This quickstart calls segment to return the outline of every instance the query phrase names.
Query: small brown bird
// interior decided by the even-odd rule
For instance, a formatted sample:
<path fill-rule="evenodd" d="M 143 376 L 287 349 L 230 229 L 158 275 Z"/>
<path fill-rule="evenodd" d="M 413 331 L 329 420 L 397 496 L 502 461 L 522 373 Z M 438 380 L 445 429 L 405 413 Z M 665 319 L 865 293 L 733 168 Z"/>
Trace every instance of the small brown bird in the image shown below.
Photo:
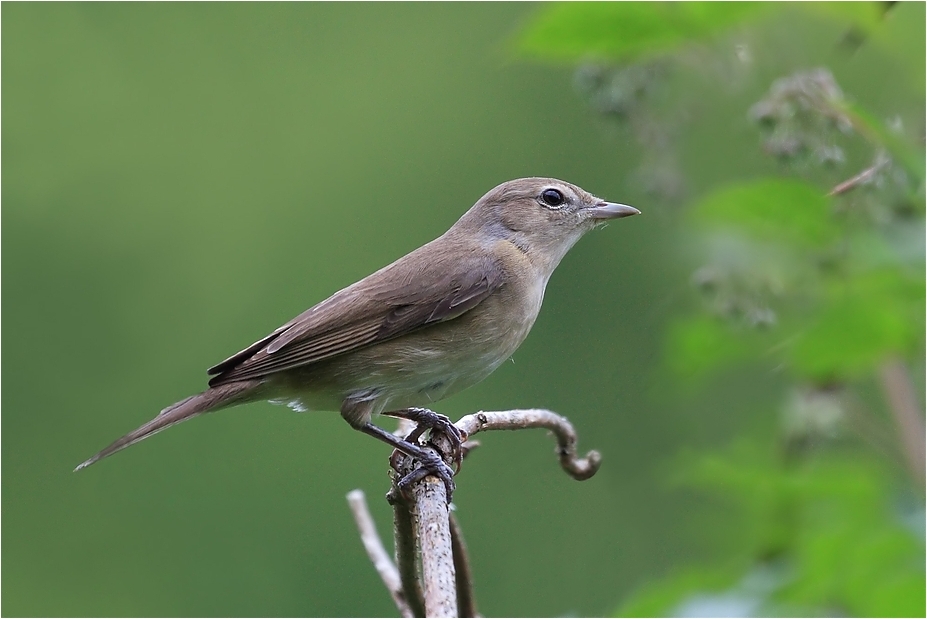
<path fill-rule="evenodd" d="M 479 382 L 510 357 L 526 337 L 539 313 L 548 279 L 567 251 L 588 231 L 606 220 L 640 214 L 634 207 L 602 201 L 573 184 L 549 178 L 524 178 L 503 183 L 487 193 L 443 235 L 325 300 L 209 370 L 209 388 L 162 410 L 158 416 L 79 465 L 76 471 L 171 426 L 201 414 L 248 402 L 268 400 L 299 410 L 337 410 L 352 427 L 376 437 L 422 462 L 415 479 L 434 472 L 453 490 L 452 470 L 433 452 L 378 428 L 370 419 L 379 414 L 413 420 L 422 427 L 447 433 L 459 450 L 460 434 L 447 418 L 423 407 Z"/>

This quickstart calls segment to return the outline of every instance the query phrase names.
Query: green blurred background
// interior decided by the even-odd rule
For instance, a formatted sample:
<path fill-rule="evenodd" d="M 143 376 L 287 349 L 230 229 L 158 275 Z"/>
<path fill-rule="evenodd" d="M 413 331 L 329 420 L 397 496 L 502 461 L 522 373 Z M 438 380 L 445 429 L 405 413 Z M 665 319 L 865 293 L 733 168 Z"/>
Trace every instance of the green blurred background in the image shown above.
<path fill-rule="evenodd" d="M 671 606 L 620 606 L 687 569 L 712 574 L 753 561 L 755 517 L 728 499 L 674 480 L 702 454 L 727 453 L 734 444 L 777 446 L 791 381 L 764 359 L 747 360 L 696 382 L 674 370 L 667 328 L 700 308 L 689 278 L 696 268 L 686 207 L 727 181 L 784 172 L 780 163 L 764 154 L 747 112 L 778 76 L 826 64 L 846 91 L 879 118 L 901 115 L 923 153 L 923 4 L 898 7 L 848 52 L 842 42 L 855 26 L 846 16 L 773 11 L 684 55 L 660 81 L 650 106 L 659 117 L 654 134 L 598 113 L 575 85 L 583 76 L 570 58 L 539 62 L 523 35 L 545 7 L 528 4 L 4 4 L 2 25 L 4 380 L 2 402 L 3 614 L 38 616 L 388 616 L 396 613 L 360 543 L 343 495 L 354 487 L 366 490 L 384 537 L 389 535 L 387 448 L 351 430 L 335 413 L 298 414 L 263 403 L 239 408 L 177 427 L 76 475 L 73 466 L 167 405 L 205 386 L 205 369 L 321 299 L 442 233 L 483 193 L 502 181 L 529 175 L 557 176 L 645 213 L 589 235 L 567 256 L 548 286 L 544 311 L 516 357 L 483 383 L 438 405 L 452 419 L 475 410 L 546 406 L 572 419 L 582 448 L 598 448 L 605 458 L 601 472 L 586 483 L 572 481 L 558 468 L 551 441 L 539 431 L 486 436 L 460 474 L 455 502 L 472 553 L 479 605 L 487 616 L 674 612 Z M 853 606 L 838 599 L 824 609 L 923 609 L 923 494 L 907 472 L 877 388 L 862 378 L 857 386 L 889 439 L 883 452 L 847 437 L 841 448 L 880 492 L 853 503 L 899 522 L 912 513 L 915 525 L 888 525 L 911 567 L 901 569 L 903 606 Z M 673 588 L 681 597 L 710 586 L 700 582 Z M 853 150 L 837 178 L 855 174 Z M 751 62 L 738 64 L 740 45 L 748 45 Z"/>

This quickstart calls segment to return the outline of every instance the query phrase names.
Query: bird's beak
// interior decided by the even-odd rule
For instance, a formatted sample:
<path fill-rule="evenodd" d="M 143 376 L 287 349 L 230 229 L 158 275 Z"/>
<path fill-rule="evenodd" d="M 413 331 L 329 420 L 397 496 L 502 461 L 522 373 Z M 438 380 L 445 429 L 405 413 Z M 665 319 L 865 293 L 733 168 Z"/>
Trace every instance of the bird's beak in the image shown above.
<path fill-rule="evenodd" d="M 601 220 L 620 218 L 640 214 L 640 211 L 634 207 L 622 204 L 605 202 L 604 201 L 586 208 L 592 219 Z"/>

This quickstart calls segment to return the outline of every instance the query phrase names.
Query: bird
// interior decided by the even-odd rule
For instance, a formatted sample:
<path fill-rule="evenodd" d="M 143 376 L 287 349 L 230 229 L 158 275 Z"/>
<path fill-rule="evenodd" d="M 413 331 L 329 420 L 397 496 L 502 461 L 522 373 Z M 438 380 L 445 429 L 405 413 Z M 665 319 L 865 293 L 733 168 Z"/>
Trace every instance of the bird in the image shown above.
<path fill-rule="evenodd" d="M 552 178 L 532 177 L 503 182 L 486 193 L 444 234 L 372 274 L 330 296 L 247 347 L 208 369 L 208 388 L 167 407 L 147 423 L 120 438 L 76 467 L 75 472 L 172 426 L 206 413 L 260 400 L 284 404 L 298 411 L 337 411 L 353 427 L 416 459 L 420 466 L 399 483 L 402 487 L 433 473 L 453 492 L 453 470 L 439 455 L 417 443 L 424 430 L 443 432 L 451 441 L 458 470 L 461 442 L 466 439 L 448 418 L 426 407 L 482 380 L 509 358 L 526 338 L 539 314 L 548 280 L 567 252 L 585 233 L 610 220 L 640 214 L 636 207 L 601 200 L 573 184 Z M 415 421 L 417 430 L 404 439 L 372 423 L 380 414 Z"/>

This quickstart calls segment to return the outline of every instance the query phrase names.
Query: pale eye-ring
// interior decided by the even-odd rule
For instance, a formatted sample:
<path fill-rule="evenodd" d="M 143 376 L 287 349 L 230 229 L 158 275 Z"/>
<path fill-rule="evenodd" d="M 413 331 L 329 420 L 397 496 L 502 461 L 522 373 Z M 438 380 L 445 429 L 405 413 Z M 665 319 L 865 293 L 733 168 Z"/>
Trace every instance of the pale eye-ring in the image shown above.
<path fill-rule="evenodd" d="M 555 189 L 545 189 L 541 195 L 541 199 L 547 206 L 554 207 L 559 207 L 565 202 L 565 198 L 561 192 Z"/>

